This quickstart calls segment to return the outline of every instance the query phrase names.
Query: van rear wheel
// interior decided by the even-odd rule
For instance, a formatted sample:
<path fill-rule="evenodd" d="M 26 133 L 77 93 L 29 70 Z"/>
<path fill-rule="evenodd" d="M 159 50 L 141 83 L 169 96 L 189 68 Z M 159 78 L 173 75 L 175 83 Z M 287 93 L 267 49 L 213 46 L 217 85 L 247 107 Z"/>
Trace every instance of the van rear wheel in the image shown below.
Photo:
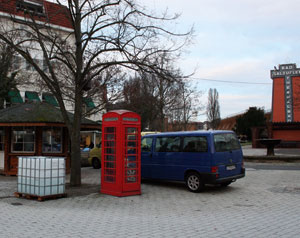
<path fill-rule="evenodd" d="M 202 191 L 204 188 L 204 184 L 199 174 L 195 172 L 192 172 L 187 175 L 185 180 L 187 188 L 192 192 L 193 192 L 197 193 Z"/>

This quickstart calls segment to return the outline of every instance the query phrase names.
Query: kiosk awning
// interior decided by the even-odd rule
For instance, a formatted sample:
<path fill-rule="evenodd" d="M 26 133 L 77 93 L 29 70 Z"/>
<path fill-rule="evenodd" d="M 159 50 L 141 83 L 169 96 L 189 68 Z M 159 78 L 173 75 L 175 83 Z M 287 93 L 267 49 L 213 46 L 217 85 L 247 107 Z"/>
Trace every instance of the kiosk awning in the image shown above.
<path fill-rule="evenodd" d="M 88 108 L 95 108 L 96 107 L 94 103 L 91 98 L 87 97 L 85 98 L 83 98 L 83 102 L 85 103 Z"/>
<path fill-rule="evenodd" d="M 8 99 L 10 103 L 23 103 L 23 100 L 21 96 L 19 91 L 15 90 L 13 91 L 9 91 L 8 94 Z"/>
<path fill-rule="evenodd" d="M 29 101 L 39 101 L 40 103 L 40 99 L 37 92 L 26 91 L 25 94 L 25 98 Z"/>
<path fill-rule="evenodd" d="M 48 93 L 43 93 L 42 95 L 42 99 L 43 101 L 48 103 L 52 105 L 57 107 L 59 106 L 57 101 L 56 99 L 52 94 Z"/>

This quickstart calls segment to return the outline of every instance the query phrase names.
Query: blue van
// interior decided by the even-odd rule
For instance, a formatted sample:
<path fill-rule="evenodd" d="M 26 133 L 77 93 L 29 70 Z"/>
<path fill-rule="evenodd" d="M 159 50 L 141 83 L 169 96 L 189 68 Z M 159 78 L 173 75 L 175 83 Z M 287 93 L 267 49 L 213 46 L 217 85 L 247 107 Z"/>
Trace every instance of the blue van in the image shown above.
<path fill-rule="evenodd" d="M 223 186 L 227 186 L 238 179 L 245 176 L 245 170 L 243 162 L 243 156 L 241 147 L 235 133 L 231 131 L 192 131 L 188 132 L 170 132 L 155 134 L 150 134 L 142 137 L 141 148 L 141 174 L 142 178 L 182 181 L 185 181 L 187 188 L 193 192 L 199 192 L 203 189 L 205 184 L 220 184 Z"/>

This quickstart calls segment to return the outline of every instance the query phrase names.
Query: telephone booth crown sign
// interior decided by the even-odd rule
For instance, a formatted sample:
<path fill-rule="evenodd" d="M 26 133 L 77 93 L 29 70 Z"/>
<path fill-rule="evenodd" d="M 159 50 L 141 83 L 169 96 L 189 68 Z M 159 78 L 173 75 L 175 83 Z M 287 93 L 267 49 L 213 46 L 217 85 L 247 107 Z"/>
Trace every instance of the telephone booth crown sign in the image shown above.
<path fill-rule="evenodd" d="M 140 184 L 141 178 L 140 164 L 141 158 L 140 147 L 141 135 L 140 137 L 141 123 L 140 116 L 136 113 L 124 110 L 117 110 L 115 111 L 111 111 L 103 115 L 102 122 L 102 156 L 101 189 L 101 193 L 104 193 L 116 196 L 125 196 L 141 194 L 141 188 Z"/>

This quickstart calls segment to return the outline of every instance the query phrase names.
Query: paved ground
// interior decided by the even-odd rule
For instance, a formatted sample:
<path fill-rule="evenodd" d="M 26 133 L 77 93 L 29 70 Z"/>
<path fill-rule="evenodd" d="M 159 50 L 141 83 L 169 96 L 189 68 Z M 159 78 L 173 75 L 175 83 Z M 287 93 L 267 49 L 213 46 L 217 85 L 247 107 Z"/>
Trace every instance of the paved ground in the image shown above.
<path fill-rule="evenodd" d="M 17 178 L 0 176 L 0 237 L 293 237 L 300 237 L 300 171 L 292 170 L 263 170 L 251 168 L 251 163 L 247 163 L 248 168 L 246 177 L 237 181 L 227 188 L 213 187 L 208 187 L 204 193 L 196 194 L 187 191 L 183 184 L 169 183 L 148 182 L 142 184 L 142 195 L 129 197 L 119 198 L 98 193 L 100 185 L 99 171 L 91 168 L 82 168 L 84 186 L 80 189 L 67 189 L 69 197 L 50 201 L 40 202 L 12 197 L 12 193 L 16 191 Z"/>
<path fill-rule="evenodd" d="M 266 156 L 267 152 L 267 149 L 265 148 L 252 148 L 252 145 L 245 145 L 247 146 L 242 146 L 244 156 Z M 280 157 L 289 156 L 293 157 L 294 156 L 300 156 L 300 149 L 298 148 L 275 148 L 274 151 L 275 155 Z"/>

